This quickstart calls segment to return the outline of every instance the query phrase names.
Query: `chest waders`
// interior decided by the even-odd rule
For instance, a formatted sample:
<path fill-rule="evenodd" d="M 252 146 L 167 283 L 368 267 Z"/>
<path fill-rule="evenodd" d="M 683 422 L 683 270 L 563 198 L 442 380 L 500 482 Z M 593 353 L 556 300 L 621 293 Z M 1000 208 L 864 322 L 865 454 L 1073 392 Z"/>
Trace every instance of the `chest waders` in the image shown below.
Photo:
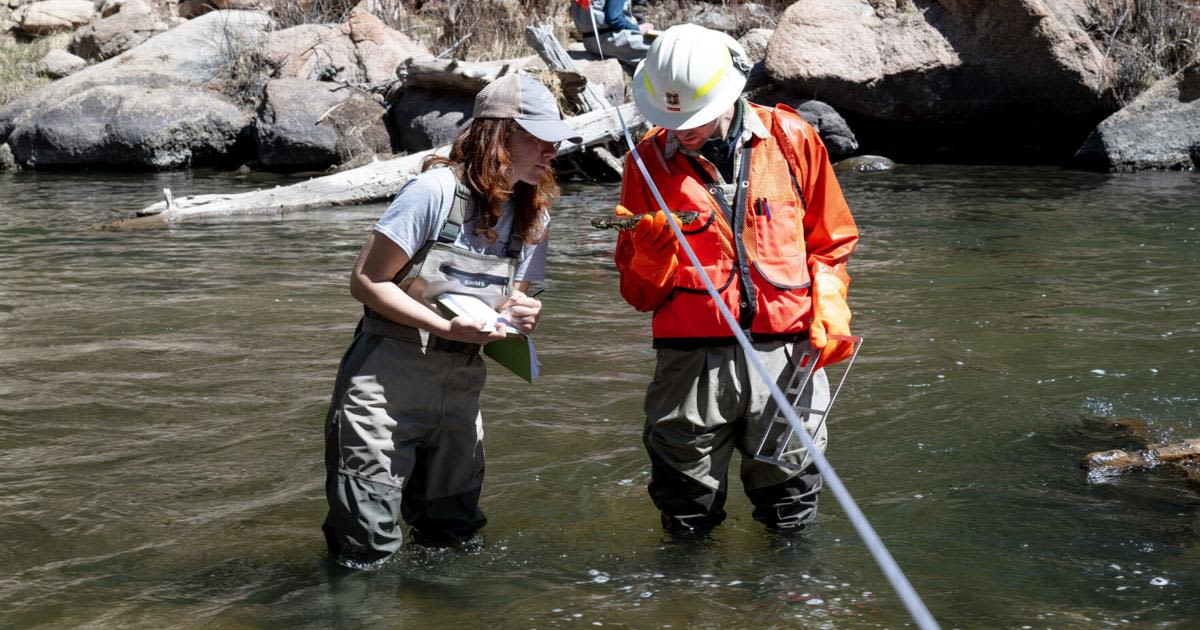
<path fill-rule="evenodd" d="M 401 520 L 412 527 L 421 540 L 439 543 L 467 539 L 487 522 L 478 504 L 484 476 L 483 434 L 479 403 L 486 373 L 479 345 L 448 341 L 420 329 L 395 323 L 366 308 L 353 341 L 341 362 L 325 426 L 326 497 L 330 508 L 322 528 L 332 557 L 342 565 L 362 568 L 385 559 L 400 550 L 403 540 Z M 433 239 L 423 245 L 394 281 L 410 295 L 427 306 L 439 293 L 450 291 L 474 295 L 496 308 L 511 294 L 517 259 L 523 247 L 521 223 L 513 219 L 513 235 L 503 256 L 473 253 L 455 246 L 472 199 L 469 190 L 458 182 L 450 214 Z"/>
<path fill-rule="evenodd" d="M 811 347 L 807 331 L 761 333 L 753 330 L 758 317 L 771 319 L 771 311 L 785 291 L 763 272 L 771 239 L 781 232 L 793 235 L 800 218 L 792 212 L 781 213 L 771 222 L 750 204 L 751 193 L 766 188 L 753 174 L 754 146 L 743 147 L 731 187 L 712 175 L 697 158 L 684 154 L 695 176 L 731 230 L 728 275 L 720 291 L 737 289 L 738 326 L 755 341 L 750 351 L 728 343 L 671 345 L 654 338 L 657 351 L 655 374 L 645 396 L 646 423 L 642 440 L 652 463 L 648 492 L 660 511 L 662 524 L 667 531 L 701 531 L 713 528 L 726 518 L 727 478 L 735 450 L 741 454 L 740 475 L 744 492 L 754 506 L 753 518 L 773 529 L 799 531 L 815 518 L 822 480 L 803 452 L 793 449 L 772 459 L 756 459 L 763 446 L 780 440 L 779 431 L 763 436 L 777 409 L 764 378 L 750 368 L 745 352 L 753 352 L 772 378 L 787 383 Z M 792 392 L 797 405 L 815 408 L 828 406 L 829 388 L 825 372 L 810 373 Z M 815 416 L 805 421 L 822 452 L 827 442 L 827 431 Z M 676 285 L 675 293 L 709 300 L 707 289 Z"/>
<path fill-rule="evenodd" d="M 524 246 L 523 234 L 524 226 L 514 213 L 511 233 L 503 256 L 472 252 L 455 246 L 472 201 L 471 191 L 456 179 L 455 196 L 448 216 L 435 237 L 425 242 L 395 277 L 394 282 L 409 295 L 431 309 L 434 297 L 446 292 L 468 294 L 479 298 L 493 308 L 501 306 L 511 294 L 518 260 Z M 364 316 L 360 325 L 363 332 L 390 337 L 411 338 L 416 329 L 392 322 L 364 305 Z M 429 334 L 432 343 L 439 349 L 461 352 L 478 352 L 479 345 L 444 340 Z"/>

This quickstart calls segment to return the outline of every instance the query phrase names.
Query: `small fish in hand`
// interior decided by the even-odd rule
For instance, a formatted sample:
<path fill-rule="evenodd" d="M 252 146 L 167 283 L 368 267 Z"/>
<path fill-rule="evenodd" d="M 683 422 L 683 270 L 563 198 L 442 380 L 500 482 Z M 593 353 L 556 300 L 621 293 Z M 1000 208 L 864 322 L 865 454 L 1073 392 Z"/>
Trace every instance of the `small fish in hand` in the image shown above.
<path fill-rule="evenodd" d="M 620 215 L 610 217 L 599 217 L 591 219 L 591 224 L 593 228 L 600 229 L 615 229 L 621 231 L 631 230 L 635 228 L 645 214 L 639 215 Z M 695 211 L 672 212 L 672 214 L 681 225 L 687 225 L 697 220 L 699 213 Z"/>

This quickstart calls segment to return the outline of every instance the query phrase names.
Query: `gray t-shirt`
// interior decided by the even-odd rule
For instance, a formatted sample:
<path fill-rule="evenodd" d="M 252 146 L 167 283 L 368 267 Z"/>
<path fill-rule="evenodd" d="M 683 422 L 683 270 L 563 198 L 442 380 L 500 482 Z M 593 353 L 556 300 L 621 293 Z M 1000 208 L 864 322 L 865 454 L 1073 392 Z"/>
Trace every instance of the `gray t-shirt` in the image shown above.
<path fill-rule="evenodd" d="M 456 181 L 451 168 L 435 168 L 420 174 L 408 182 L 400 191 L 373 229 L 393 241 L 411 258 L 429 239 L 434 239 L 449 215 L 453 203 Z M 502 213 L 493 229 L 499 237 L 489 244 L 485 234 L 475 234 L 476 214 L 473 209 L 469 209 L 455 245 L 473 252 L 501 256 L 505 255 L 508 241 L 512 228 L 513 212 L 510 200 L 502 206 Z M 544 280 L 549 233 L 540 243 L 525 245 L 519 258 L 515 279 L 535 282 Z M 543 220 L 548 231 L 550 219 L 546 215 Z"/>

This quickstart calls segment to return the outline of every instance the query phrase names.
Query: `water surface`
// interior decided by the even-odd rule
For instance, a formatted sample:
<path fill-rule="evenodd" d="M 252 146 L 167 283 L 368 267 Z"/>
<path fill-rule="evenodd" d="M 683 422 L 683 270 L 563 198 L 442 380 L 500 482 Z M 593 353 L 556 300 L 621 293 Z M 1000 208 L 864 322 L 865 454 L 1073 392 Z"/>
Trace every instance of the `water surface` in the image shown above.
<path fill-rule="evenodd" d="M 10 627 L 672 627 L 904 627 L 909 618 L 828 492 L 817 525 L 800 537 L 775 537 L 756 524 L 734 478 L 729 520 L 706 542 L 665 539 L 644 489 L 648 465 L 640 444 L 641 398 L 652 367 L 647 318 L 621 302 L 611 261 L 611 235 L 586 228 L 587 219 L 616 203 L 617 187 L 569 185 L 557 207 L 543 322 L 536 336 L 545 374 L 534 387 L 493 368 L 484 404 L 489 462 L 482 505 L 491 520 L 477 545 L 448 551 L 409 546 L 393 564 L 368 575 L 330 571 L 318 529 L 324 513 L 321 422 L 338 360 L 359 313 L 346 288 L 347 273 L 382 204 L 126 233 L 90 229 L 156 200 L 165 186 L 178 195 L 268 187 L 288 180 L 196 172 L 144 176 L 46 173 L 0 174 L 0 540 L 0 618 Z M 851 269 L 855 331 L 867 337 L 864 353 L 832 416 L 829 459 L 943 627 L 1191 627 L 1200 616 L 1199 498 L 1183 478 L 1164 470 L 1090 482 L 1077 463 L 1084 453 L 1134 444 L 1089 416 L 1136 416 L 1158 440 L 1200 437 L 1200 176 L 1193 174 L 1100 175 L 1051 169 L 923 166 L 843 179 L 863 237 Z"/>

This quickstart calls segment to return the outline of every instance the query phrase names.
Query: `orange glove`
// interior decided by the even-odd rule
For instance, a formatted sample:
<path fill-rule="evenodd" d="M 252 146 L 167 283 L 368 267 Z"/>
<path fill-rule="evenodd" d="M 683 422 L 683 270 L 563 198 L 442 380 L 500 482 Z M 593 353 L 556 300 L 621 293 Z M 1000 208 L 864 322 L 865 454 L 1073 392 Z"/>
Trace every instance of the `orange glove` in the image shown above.
<path fill-rule="evenodd" d="M 634 254 L 629 265 L 639 277 L 656 287 L 664 287 L 674 276 L 677 266 L 676 256 L 679 246 L 678 242 L 667 221 L 666 215 L 661 212 L 644 214 L 630 238 L 634 248 Z M 617 216 L 633 216 L 632 212 L 618 204 L 616 211 Z"/>
<path fill-rule="evenodd" d="M 813 271 L 812 284 L 812 304 L 813 317 L 810 332 L 812 345 L 821 351 L 817 364 L 817 368 L 836 363 L 849 357 L 853 352 L 853 345 L 851 341 L 829 339 L 829 335 L 850 335 L 851 313 L 846 301 L 847 287 L 842 278 L 830 267 L 817 262 Z"/>

